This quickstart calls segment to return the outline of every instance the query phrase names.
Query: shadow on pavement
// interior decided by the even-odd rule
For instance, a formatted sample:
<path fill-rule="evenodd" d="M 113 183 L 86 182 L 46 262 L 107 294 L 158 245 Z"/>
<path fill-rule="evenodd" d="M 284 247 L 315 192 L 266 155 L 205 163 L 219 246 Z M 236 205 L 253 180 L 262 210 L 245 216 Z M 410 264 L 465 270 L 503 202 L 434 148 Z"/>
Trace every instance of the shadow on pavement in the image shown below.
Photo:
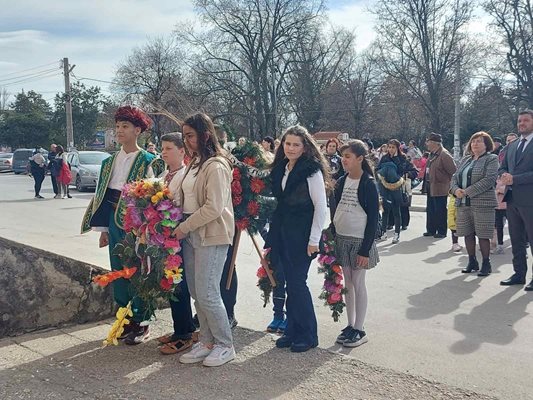
<path fill-rule="evenodd" d="M 482 279 L 467 280 L 471 275 L 458 273 L 460 274 L 450 279 L 440 281 L 433 286 L 425 288 L 420 293 L 409 296 L 409 302 L 410 306 L 406 311 L 406 318 L 413 320 L 420 320 L 429 319 L 437 315 L 448 314 L 454 311 L 465 301 L 472 298 L 473 294 L 479 287 Z"/>
<path fill-rule="evenodd" d="M 15 362 L 15 367 L 0 368 L 0 381 L 6 383 L 0 390 L 3 399 L 16 398 L 49 398 L 162 399 L 191 399 L 195 398 L 210 399 L 271 399 L 291 391 L 301 384 L 325 363 L 334 358 L 333 354 L 322 352 L 319 357 L 316 349 L 304 354 L 294 354 L 285 349 L 277 349 L 270 338 L 258 332 L 237 328 L 234 332 L 237 356 L 235 360 L 221 368 L 206 368 L 200 364 L 188 365 L 179 364 L 178 355 L 162 356 L 157 349 L 155 340 L 136 346 L 121 345 L 101 348 L 101 340 L 82 341 L 73 330 L 67 334 L 41 334 L 38 338 L 20 343 L 24 349 L 31 349 L 34 360 L 23 363 Z M 64 342 L 57 352 L 51 351 L 54 342 Z M 64 344 L 65 338 L 71 339 L 68 344 Z"/>
<path fill-rule="evenodd" d="M 455 330 L 463 334 L 466 337 L 450 346 L 450 352 L 457 354 L 466 354 L 474 352 L 479 349 L 483 343 L 489 343 L 499 345 L 506 345 L 510 343 L 518 336 L 514 326 L 518 321 L 528 315 L 526 308 L 533 297 L 523 292 L 523 286 L 513 286 L 503 290 L 483 303 L 473 308 L 469 314 L 462 314 L 456 315 L 454 324 Z M 513 296 L 518 293 L 522 294 L 517 298 L 510 302 Z"/>

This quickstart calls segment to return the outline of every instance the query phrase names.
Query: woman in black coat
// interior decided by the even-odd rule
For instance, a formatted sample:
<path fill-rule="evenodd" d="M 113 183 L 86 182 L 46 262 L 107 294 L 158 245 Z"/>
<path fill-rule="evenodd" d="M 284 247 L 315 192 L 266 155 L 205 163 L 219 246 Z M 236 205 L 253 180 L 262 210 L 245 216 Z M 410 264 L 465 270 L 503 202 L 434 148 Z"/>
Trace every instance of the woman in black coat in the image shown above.
<path fill-rule="evenodd" d="M 402 224 L 401 212 L 402 205 L 404 213 L 409 211 L 408 209 L 409 205 L 404 202 L 402 195 L 402 188 L 405 178 L 415 179 L 419 172 L 415 167 L 402 152 L 399 141 L 395 139 L 391 139 L 388 143 L 388 153 L 384 155 L 381 159 L 377 169 L 378 174 L 380 191 L 383 201 L 384 214 L 383 217 L 383 223 L 389 222 L 389 215 L 392 213 L 394 217 L 394 223 L 395 233 L 392 242 L 399 243 L 400 231 L 402 225 L 406 227 L 407 224 Z M 395 167 L 396 174 L 399 179 L 394 182 L 388 181 L 380 172 L 386 168 L 390 170 L 390 166 Z M 405 217 L 404 222 L 409 219 Z"/>

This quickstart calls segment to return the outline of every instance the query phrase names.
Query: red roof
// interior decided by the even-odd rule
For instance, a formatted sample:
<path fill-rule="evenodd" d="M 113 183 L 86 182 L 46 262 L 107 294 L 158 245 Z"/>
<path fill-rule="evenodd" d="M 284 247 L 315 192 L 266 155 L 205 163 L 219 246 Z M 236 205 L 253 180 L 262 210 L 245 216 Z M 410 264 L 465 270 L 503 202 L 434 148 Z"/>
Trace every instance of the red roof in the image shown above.
<path fill-rule="evenodd" d="M 321 131 L 314 134 L 313 133 L 313 138 L 314 136 L 315 140 L 328 140 L 334 138 L 336 138 L 343 132 L 339 131 L 331 131 L 327 132 L 323 131 Z"/>

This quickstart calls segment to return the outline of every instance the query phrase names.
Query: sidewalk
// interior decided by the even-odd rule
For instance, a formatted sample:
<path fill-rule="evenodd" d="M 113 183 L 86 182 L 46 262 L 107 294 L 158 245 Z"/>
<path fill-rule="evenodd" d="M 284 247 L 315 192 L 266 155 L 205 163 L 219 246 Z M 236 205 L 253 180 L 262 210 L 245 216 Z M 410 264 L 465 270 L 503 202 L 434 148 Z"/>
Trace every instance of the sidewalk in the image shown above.
<path fill-rule="evenodd" d="M 79 399 L 259 399 L 474 399 L 493 399 L 491 397 L 463 390 L 421 378 L 370 365 L 353 358 L 336 353 L 336 348 L 328 350 L 318 348 L 302 354 L 294 354 L 285 349 L 276 349 L 273 337 L 269 334 L 237 327 L 234 331 L 237 359 L 222 367 L 209 369 L 200 365 L 181 365 L 177 356 L 160 356 L 154 338 L 169 331 L 171 326 L 169 310 L 163 310 L 160 314 L 152 333 L 152 340 L 142 345 L 131 347 L 124 345 L 102 348 L 101 344 L 112 321 L 53 330 L 0 340 L 0 398 L 4 400 Z"/>

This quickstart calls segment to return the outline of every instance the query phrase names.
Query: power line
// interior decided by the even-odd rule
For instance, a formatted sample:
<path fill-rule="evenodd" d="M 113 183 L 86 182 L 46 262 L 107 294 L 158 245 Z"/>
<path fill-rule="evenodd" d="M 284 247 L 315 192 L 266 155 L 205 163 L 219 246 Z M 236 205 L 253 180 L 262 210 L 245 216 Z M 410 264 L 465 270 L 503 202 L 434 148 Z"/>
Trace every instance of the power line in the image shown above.
<path fill-rule="evenodd" d="M 54 69 L 50 69 L 34 72 L 29 74 L 17 76 L 10 78 L 0 79 L 0 83 L 6 81 L 17 80 L 22 78 L 26 78 L 39 75 L 45 73 L 60 70 L 57 68 L 52 68 Z"/>
<path fill-rule="evenodd" d="M 3 75 L 6 76 L 14 75 L 37 69 L 41 68 L 58 63 L 59 63 L 59 60 L 52 62 L 34 67 L 27 69 L 14 72 Z"/>
<path fill-rule="evenodd" d="M 4 87 L 11 86 L 16 84 L 33 82 L 51 77 L 61 75 L 61 72 L 57 71 L 58 72 L 47 72 L 46 74 L 29 78 L 26 78 L 18 81 L 12 82 L 2 85 Z"/>

